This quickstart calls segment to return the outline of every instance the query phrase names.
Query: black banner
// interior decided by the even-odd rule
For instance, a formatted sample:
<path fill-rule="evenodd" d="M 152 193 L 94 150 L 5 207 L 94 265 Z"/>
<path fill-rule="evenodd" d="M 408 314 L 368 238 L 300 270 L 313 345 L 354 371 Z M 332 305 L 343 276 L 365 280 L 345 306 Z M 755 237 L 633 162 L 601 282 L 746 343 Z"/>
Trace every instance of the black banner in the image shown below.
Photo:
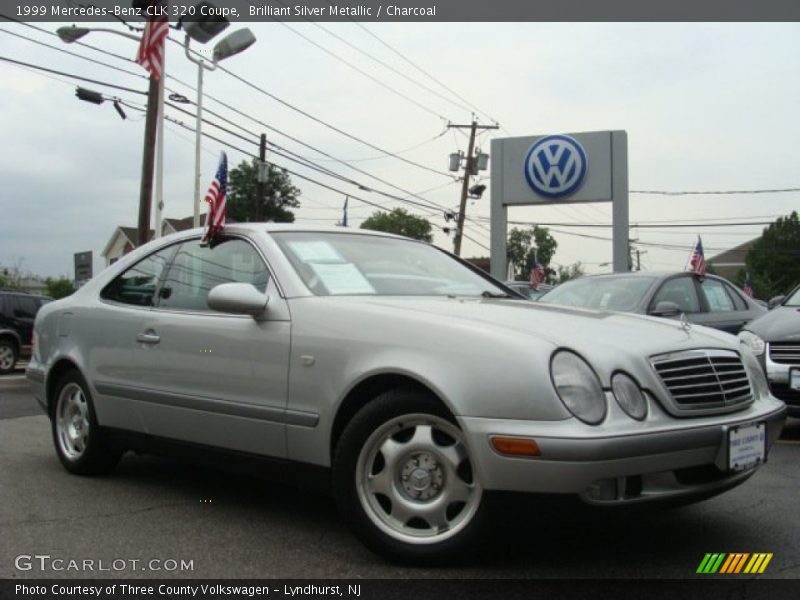
<path fill-rule="evenodd" d="M 724 577 L 712 576 L 685 580 L 595 580 L 589 579 L 567 580 L 504 580 L 500 579 L 468 580 L 460 579 L 352 580 L 69 580 L 0 580 L 0 600 L 50 599 L 69 600 L 107 599 L 190 600 L 242 600 L 256 598 L 278 600 L 300 600 L 340 598 L 348 600 L 435 600 L 454 598 L 461 600 L 525 600 L 573 598 L 646 598 L 650 600 L 701 597 L 705 600 L 728 598 L 747 598 L 770 600 L 777 598 L 797 598 L 800 593 L 800 581 L 757 579 L 736 576 Z"/>
<path fill-rule="evenodd" d="M 172 22 L 181 19 L 195 20 L 222 17 L 234 22 L 306 21 L 420 22 L 675 22 L 688 21 L 723 22 L 747 22 L 800 21 L 800 3 L 796 0 L 494 0 L 406 0 L 394 3 L 383 0 L 214 0 L 210 3 L 197 0 L 169 0 L 166 14 Z M 143 21 L 147 18 L 146 9 L 133 8 L 131 0 L 10 0 L 3 3 L 2 14 L 24 21 L 79 22 Z"/>

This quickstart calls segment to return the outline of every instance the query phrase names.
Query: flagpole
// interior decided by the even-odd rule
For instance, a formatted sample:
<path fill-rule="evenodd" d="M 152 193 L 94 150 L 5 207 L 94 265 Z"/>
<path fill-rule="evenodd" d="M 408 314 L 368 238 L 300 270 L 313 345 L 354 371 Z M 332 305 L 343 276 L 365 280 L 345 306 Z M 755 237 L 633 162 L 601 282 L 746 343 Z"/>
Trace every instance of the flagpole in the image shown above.
<path fill-rule="evenodd" d="M 157 151 L 156 178 L 155 230 L 154 238 L 159 238 L 162 234 L 162 212 L 164 204 L 163 197 L 163 180 L 164 158 L 164 81 L 166 76 L 165 63 L 165 55 L 162 71 L 162 75 L 158 81 L 158 96 Z"/>

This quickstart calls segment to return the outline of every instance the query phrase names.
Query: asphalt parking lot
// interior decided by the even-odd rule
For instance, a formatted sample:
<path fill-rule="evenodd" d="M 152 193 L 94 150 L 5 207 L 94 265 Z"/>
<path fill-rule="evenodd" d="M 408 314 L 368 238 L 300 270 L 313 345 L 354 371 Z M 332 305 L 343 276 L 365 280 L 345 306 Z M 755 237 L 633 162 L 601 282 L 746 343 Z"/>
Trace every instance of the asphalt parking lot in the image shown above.
<path fill-rule="evenodd" d="M 502 499 L 493 517 L 493 526 L 473 559 L 446 568 L 426 569 L 391 566 L 369 552 L 350 534 L 329 498 L 280 484 L 160 458 L 128 455 L 109 478 L 84 478 L 68 475 L 61 467 L 51 447 L 49 422 L 34 402 L 22 372 L 0 378 L 0 554 L 0 578 L 83 577 L 304 578 L 561 578 L 692 578 L 706 552 L 767 552 L 775 554 L 762 578 L 800 578 L 800 521 L 797 517 L 797 493 L 800 488 L 800 420 L 790 420 L 780 442 L 773 448 L 768 465 L 742 486 L 716 498 L 684 508 L 642 512 L 592 510 L 572 502 Z M 32 568 L 28 571 L 17 568 L 19 555 L 45 555 L 66 560 L 126 561 L 124 568 L 101 573 Z M 171 561 L 191 561 L 192 569 L 167 571 Z M 162 570 L 150 570 L 141 565 L 155 559 Z"/>

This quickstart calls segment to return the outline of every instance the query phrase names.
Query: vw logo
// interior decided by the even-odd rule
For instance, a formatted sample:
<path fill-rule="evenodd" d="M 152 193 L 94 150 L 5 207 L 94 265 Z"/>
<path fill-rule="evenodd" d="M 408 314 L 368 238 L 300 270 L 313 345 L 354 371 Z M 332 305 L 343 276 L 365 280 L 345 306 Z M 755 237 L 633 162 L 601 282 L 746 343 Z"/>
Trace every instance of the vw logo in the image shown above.
<path fill-rule="evenodd" d="M 530 187 L 538 194 L 551 198 L 566 196 L 577 190 L 583 182 L 587 170 L 588 164 L 586 153 L 578 141 L 568 136 L 562 135 L 553 135 L 542 138 L 533 145 L 528 152 L 525 161 L 525 176 Z"/>

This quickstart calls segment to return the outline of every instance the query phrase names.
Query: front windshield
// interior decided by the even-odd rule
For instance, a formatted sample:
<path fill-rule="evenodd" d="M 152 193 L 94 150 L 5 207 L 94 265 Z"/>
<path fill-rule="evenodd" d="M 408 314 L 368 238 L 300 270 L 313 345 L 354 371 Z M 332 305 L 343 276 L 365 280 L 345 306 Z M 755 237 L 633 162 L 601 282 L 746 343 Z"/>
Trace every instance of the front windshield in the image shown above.
<path fill-rule="evenodd" d="M 483 276 L 433 246 L 414 241 L 360 234 L 301 232 L 276 232 L 272 235 L 310 291 L 317 295 L 442 296 L 471 296 L 492 295 L 505 296 L 508 292 L 492 282 L 488 275 Z"/>
<path fill-rule="evenodd" d="M 623 276 L 614 277 L 591 277 L 576 279 L 560 285 L 540 298 L 539 302 L 615 311 L 632 311 L 637 307 L 645 293 L 655 281 L 656 277 L 638 276 Z"/>
<path fill-rule="evenodd" d="M 784 303 L 785 306 L 796 307 L 800 307 L 800 286 L 798 286 L 787 298 Z"/>

